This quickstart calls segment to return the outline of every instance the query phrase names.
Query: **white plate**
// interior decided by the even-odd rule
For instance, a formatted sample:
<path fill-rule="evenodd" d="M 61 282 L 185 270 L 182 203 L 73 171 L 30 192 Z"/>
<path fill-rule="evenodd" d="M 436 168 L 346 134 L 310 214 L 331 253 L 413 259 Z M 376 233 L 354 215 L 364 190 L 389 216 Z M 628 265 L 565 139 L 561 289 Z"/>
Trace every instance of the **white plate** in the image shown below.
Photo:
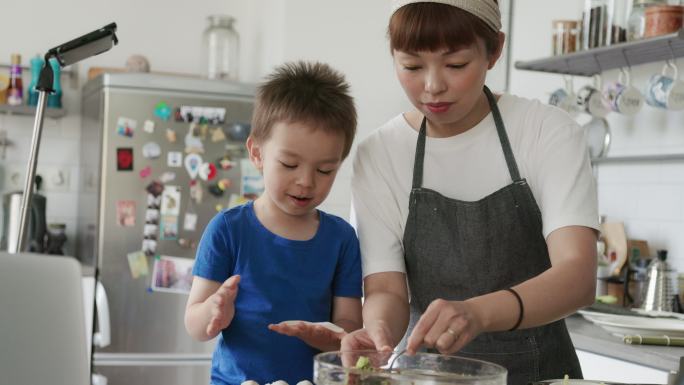
<path fill-rule="evenodd" d="M 618 335 L 638 334 L 644 336 L 658 336 L 667 335 L 671 337 L 684 337 L 684 321 L 670 318 L 652 318 L 636 316 L 618 315 L 586 311 L 579 311 L 585 318 L 608 331 Z"/>

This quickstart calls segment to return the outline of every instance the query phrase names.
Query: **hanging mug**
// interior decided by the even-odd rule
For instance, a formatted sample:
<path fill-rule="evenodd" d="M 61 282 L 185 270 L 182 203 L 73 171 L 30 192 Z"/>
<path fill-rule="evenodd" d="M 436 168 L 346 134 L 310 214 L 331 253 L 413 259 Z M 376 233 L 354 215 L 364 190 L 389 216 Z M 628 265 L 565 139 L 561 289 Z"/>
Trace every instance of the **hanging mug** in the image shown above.
<path fill-rule="evenodd" d="M 640 111 L 643 105 L 643 97 L 640 91 L 635 87 L 630 84 L 630 74 L 626 69 L 621 69 L 617 82 L 614 82 L 607 85 L 604 90 L 604 94 L 605 100 L 612 111 L 620 113 L 627 116 L 632 116 Z"/>
<path fill-rule="evenodd" d="M 602 92 L 600 91 L 601 87 L 601 79 L 600 75 L 594 75 L 593 85 L 586 85 L 579 90 L 577 94 L 577 103 L 581 111 L 585 112 L 594 117 L 602 118 L 606 116 L 610 111 L 605 102 Z"/>
<path fill-rule="evenodd" d="M 577 116 L 579 112 L 577 104 L 577 97 L 574 91 L 572 77 L 564 77 L 565 83 L 565 87 L 557 89 L 550 95 L 549 100 L 549 104 L 558 107 L 563 110 L 569 113 L 573 117 Z"/>
<path fill-rule="evenodd" d="M 657 74 L 652 76 L 647 85 L 646 92 L 646 101 L 649 105 L 660 108 L 672 110 L 679 110 L 684 109 L 684 82 L 678 79 L 678 69 L 674 62 L 668 60 L 663 67 L 661 74 Z M 667 74 L 668 68 L 673 70 L 672 77 Z"/>

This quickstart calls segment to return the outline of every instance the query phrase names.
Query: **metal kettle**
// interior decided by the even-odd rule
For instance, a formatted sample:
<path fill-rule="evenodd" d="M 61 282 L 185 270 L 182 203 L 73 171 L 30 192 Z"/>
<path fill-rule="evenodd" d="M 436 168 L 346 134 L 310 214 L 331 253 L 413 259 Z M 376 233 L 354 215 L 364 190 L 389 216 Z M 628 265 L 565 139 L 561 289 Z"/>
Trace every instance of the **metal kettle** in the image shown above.
<path fill-rule="evenodd" d="M 643 297 L 644 299 L 640 309 L 648 311 L 665 311 L 670 312 L 674 311 L 673 302 L 675 294 L 674 277 L 674 272 L 666 261 L 667 255 L 667 250 L 657 250 L 657 258 L 650 263 L 647 269 L 647 280 Z"/>

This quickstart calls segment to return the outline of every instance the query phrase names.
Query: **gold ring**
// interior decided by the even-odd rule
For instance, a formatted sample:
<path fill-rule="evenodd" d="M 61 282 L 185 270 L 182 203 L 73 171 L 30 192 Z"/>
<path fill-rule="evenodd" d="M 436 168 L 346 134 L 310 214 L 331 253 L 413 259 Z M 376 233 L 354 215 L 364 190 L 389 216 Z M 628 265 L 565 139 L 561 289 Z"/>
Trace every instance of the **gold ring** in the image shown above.
<path fill-rule="evenodd" d="M 457 335 L 455 334 L 457 333 L 450 328 L 447 328 L 446 332 L 453 336 Z"/>

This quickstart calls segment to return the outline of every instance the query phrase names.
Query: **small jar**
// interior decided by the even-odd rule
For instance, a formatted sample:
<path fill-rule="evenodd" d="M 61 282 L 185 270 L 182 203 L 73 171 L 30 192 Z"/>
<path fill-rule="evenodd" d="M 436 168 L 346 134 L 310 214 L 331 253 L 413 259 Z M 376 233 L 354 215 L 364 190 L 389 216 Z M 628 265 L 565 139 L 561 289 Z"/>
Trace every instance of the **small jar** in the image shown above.
<path fill-rule="evenodd" d="M 627 33 L 627 41 L 634 41 L 644 38 L 645 24 L 645 10 L 649 7 L 667 4 L 666 0 L 634 0 L 628 20 Z"/>
<path fill-rule="evenodd" d="M 557 20 L 552 22 L 553 33 L 552 38 L 552 55 L 561 55 L 575 52 L 578 48 L 579 28 L 578 21 L 572 20 Z"/>
<path fill-rule="evenodd" d="M 203 34 L 203 71 L 209 79 L 237 80 L 238 75 L 239 53 L 239 36 L 233 27 L 235 20 L 233 17 L 222 15 L 212 15 L 207 18 L 209 24 Z"/>
<path fill-rule="evenodd" d="M 682 26 L 682 22 L 684 14 L 684 6 L 678 5 L 659 5 L 646 8 L 645 13 L 645 20 L 644 37 L 651 37 L 669 34 L 677 32 Z"/>

